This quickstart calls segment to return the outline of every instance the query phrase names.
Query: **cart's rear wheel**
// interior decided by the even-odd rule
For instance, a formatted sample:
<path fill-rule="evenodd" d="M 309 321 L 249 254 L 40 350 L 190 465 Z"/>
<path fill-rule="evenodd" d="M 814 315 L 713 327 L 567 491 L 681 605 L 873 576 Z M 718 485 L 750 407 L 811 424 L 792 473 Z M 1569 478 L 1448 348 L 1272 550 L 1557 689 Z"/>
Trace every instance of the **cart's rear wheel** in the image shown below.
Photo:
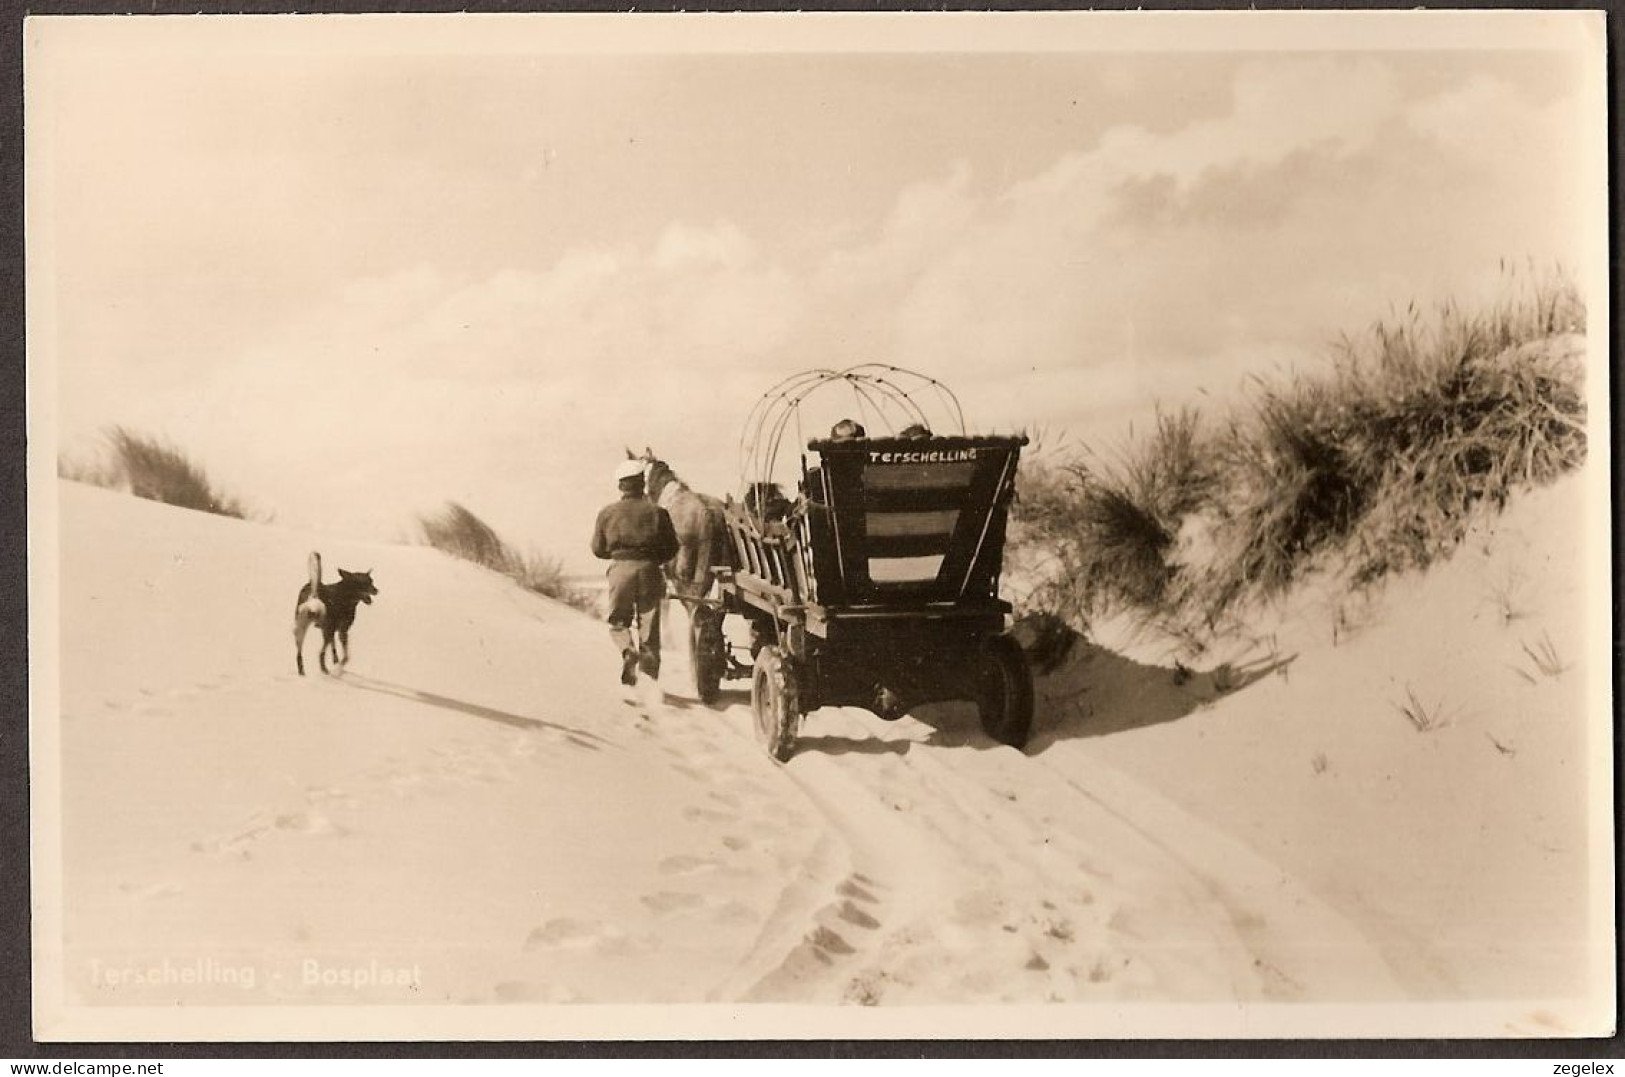
<path fill-rule="evenodd" d="M 690 663 L 696 694 L 700 701 L 709 704 L 716 700 L 726 665 L 726 646 L 722 629 L 722 612 L 702 604 L 692 606 L 689 629 Z"/>
<path fill-rule="evenodd" d="M 984 644 L 978 675 L 977 700 L 981 724 L 989 736 L 1003 744 L 1018 748 L 1024 747 L 1030 734 L 1034 705 L 1034 689 L 1029 665 L 1021 647 L 1010 636 L 995 636 Z"/>
<path fill-rule="evenodd" d="M 752 690 L 752 708 L 758 734 L 774 759 L 784 763 L 793 755 L 800 716 L 799 686 L 793 669 L 777 646 L 762 647 L 756 656 Z"/>

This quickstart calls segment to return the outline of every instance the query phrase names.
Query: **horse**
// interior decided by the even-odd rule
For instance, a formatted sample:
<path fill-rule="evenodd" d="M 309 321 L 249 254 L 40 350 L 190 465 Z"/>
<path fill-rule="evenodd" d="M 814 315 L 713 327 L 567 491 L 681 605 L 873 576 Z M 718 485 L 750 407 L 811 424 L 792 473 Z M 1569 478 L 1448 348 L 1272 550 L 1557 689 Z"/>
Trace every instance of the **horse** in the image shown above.
<path fill-rule="evenodd" d="M 695 492 L 675 474 L 671 467 L 646 446 L 641 457 L 627 450 L 628 459 L 643 460 L 645 467 L 645 496 L 667 511 L 672 520 L 679 543 L 678 554 L 664 566 L 665 574 L 675 593 L 682 599 L 702 598 L 709 594 L 714 580 L 713 566 L 733 564 L 732 547 L 727 535 L 723 503 L 715 497 Z"/>

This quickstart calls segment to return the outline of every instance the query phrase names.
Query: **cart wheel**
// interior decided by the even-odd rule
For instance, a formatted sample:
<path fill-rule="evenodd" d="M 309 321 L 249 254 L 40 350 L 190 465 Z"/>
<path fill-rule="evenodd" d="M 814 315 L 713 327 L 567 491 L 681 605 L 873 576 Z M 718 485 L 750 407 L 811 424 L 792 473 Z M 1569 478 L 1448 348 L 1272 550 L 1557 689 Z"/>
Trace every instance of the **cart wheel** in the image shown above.
<path fill-rule="evenodd" d="M 799 687 L 793 670 L 777 646 L 764 646 L 757 655 L 754 671 L 752 693 L 752 707 L 758 733 L 773 758 L 781 762 L 787 762 L 794 752 L 797 728 L 800 717 Z"/>
<path fill-rule="evenodd" d="M 726 665 L 726 646 L 722 630 L 722 613 L 703 605 L 695 605 L 691 613 L 689 630 L 690 662 L 696 694 L 700 701 L 707 704 L 715 702 Z"/>
<path fill-rule="evenodd" d="M 1017 748 L 1024 747 L 1030 733 L 1034 704 L 1034 690 L 1030 669 L 1022 648 L 1009 636 L 997 636 L 987 640 L 983 651 L 977 686 L 977 701 L 981 724 L 988 735 L 1000 743 Z"/>

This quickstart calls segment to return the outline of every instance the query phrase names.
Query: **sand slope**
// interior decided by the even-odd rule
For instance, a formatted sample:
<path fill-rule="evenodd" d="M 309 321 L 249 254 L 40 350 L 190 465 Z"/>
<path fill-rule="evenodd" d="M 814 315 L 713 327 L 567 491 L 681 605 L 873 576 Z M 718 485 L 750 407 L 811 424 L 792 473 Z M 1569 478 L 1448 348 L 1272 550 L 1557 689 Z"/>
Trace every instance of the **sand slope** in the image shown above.
<path fill-rule="evenodd" d="M 1560 997 L 1582 993 L 1590 975 L 1611 962 L 1610 950 L 1589 947 L 1591 842 L 1608 835 L 1591 832 L 1590 752 L 1607 753 L 1606 728 L 1588 720 L 1586 698 L 1588 637 L 1584 619 L 1582 489 L 1572 481 L 1526 495 L 1508 514 L 1481 520 L 1449 561 L 1365 597 L 1313 584 L 1259 619 L 1258 637 L 1223 648 L 1181 685 L 1153 659 L 1157 644 L 1103 631 L 1121 647 L 1086 651 L 1049 688 L 1053 711 L 1064 693 L 1081 689 L 1082 709 L 1062 718 L 1045 762 L 1065 766 L 1086 758 L 1122 768 L 1259 850 L 1344 913 L 1378 949 L 1408 997 L 1427 999 Z M 1422 731 L 1404 710 L 1437 724 Z"/>
<path fill-rule="evenodd" d="M 1523 527 L 1577 504 L 1574 484 L 1533 496 L 1445 568 L 1341 619 L 1337 643 L 1310 595 L 1257 642 L 1184 675 L 1146 642 L 1081 646 L 1040 684 L 1039 733 L 1025 755 L 986 740 L 968 707 L 947 705 L 888 724 L 860 711 L 819 711 L 809 718 L 800 755 L 779 767 L 754 742 L 742 681 L 713 708 L 691 699 L 680 653 L 671 654 L 661 692 L 622 690 L 602 627 L 590 618 L 427 549 L 370 545 L 200 515 L 66 482 L 61 486 L 61 975 L 68 1004 L 663 1002 L 917 1004 L 1000 1002 L 1294 1003 L 1553 998 L 1585 995 L 1594 937 L 1583 758 L 1588 746 L 1580 687 L 1586 637 L 1571 613 L 1580 583 L 1570 540 Z M 310 548 L 333 568 L 372 569 L 381 594 L 359 617 L 346 675 L 296 677 L 288 628 Z M 1421 734 L 1395 710 L 1408 688 L 1449 715 L 1447 726 Z M 1554 677 L 1520 667 L 1543 639 L 1570 665 Z M 1520 596 L 1509 622 L 1484 593 L 1505 572 Z"/>

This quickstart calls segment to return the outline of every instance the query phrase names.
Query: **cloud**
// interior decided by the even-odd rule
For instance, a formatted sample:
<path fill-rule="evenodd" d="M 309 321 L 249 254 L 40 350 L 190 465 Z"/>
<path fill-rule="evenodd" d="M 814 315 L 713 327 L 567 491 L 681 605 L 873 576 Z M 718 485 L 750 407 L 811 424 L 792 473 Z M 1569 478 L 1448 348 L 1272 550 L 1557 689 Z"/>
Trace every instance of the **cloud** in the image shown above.
<path fill-rule="evenodd" d="M 705 227 L 677 224 L 644 249 L 585 247 L 568 252 L 546 271 L 507 270 L 459 282 L 425 265 L 352 282 L 276 334 L 213 366 L 204 378 L 128 399 L 106 398 L 98 422 L 122 421 L 159 432 L 192 449 L 226 480 L 237 475 L 253 500 L 282 507 L 285 522 L 397 535 L 416 513 L 452 496 L 467 501 L 495 524 L 573 548 L 571 521 L 590 514 L 604 490 L 591 479 L 628 444 L 671 443 L 684 458 L 728 462 L 704 476 L 709 485 L 731 487 L 735 425 L 721 415 L 743 416 L 753 366 L 780 347 L 802 317 L 802 297 L 786 271 L 760 263 L 748 238 L 730 224 Z"/>
<path fill-rule="evenodd" d="M 1108 131 L 1091 150 L 1066 156 L 1041 174 L 977 205 L 958 179 L 944 182 L 936 213 L 955 238 L 951 249 L 916 273 L 896 301 L 895 342 L 900 359 L 954 371 L 983 400 L 1008 399 L 992 383 L 1057 369 L 1077 371 L 1074 394 L 1036 380 L 1030 402 L 1048 410 L 1096 396 L 1102 417 L 1121 404 L 1123 378 L 1105 374 L 1122 363 L 1145 372 L 1141 386 L 1178 391 L 1159 371 L 1203 372 L 1214 390 L 1236 385 L 1256 364 L 1296 354 L 1300 366 L 1318 361 L 1327 341 L 1409 301 L 1438 299 L 1490 272 L 1502 256 L 1547 261 L 1577 249 L 1579 219 L 1554 219 L 1571 201 L 1579 167 L 1553 144 L 1554 137 L 1580 141 L 1572 98 L 1535 108 L 1504 84 L 1447 87 L 1435 96 L 1408 103 L 1393 72 L 1380 60 L 1318 60 L 1253 64 L 1238 73 L 1231 113 L 1158 136 L 1131 126 Z"/>
<path fill-rule="evenodd" d="M 756 396 L 785 373 L 880 359 L 926 372 L 958 390 L 975 428 L 1067 427 L 1085 441 L 1161 404 L 1224 400 L 1250 371 L 1315 361 L 1327 339 L 1408 301 L 1448 292 L 1505 256 L 1547 259 L 1573 252 L 1582 223 L 1575 203 L 1577 115 L 1572 97 L 1535 104 L 1509 83 L 1477 76 L 1417 99 L 1382 58 L 1265 59 L 1238 68 L 1228 112 L 1156 132 L 1125 123 L 1030 175 L 997 185 L 971 148 L 954 167 L 901 188 L 879 226 L 773 247 L 734 220 L 674 221 L 641 242 L 577 243 L 545 264 L 470 274 L 447 265 L 412 265 L 353 280 L 211 369 L 209 376 L 128 402 L 107 394 L 78 413 L 100 422 L 148 420 L 250 482 L 290 518 L 387 531 L 412 511 L 458 496 L 495 523 L 577 557 L 577 534 L 608 488 L 602 477 L 624 444 L 653 444 L 698 486 L 722 493 L 735 487 L 739 428 Z"/>

